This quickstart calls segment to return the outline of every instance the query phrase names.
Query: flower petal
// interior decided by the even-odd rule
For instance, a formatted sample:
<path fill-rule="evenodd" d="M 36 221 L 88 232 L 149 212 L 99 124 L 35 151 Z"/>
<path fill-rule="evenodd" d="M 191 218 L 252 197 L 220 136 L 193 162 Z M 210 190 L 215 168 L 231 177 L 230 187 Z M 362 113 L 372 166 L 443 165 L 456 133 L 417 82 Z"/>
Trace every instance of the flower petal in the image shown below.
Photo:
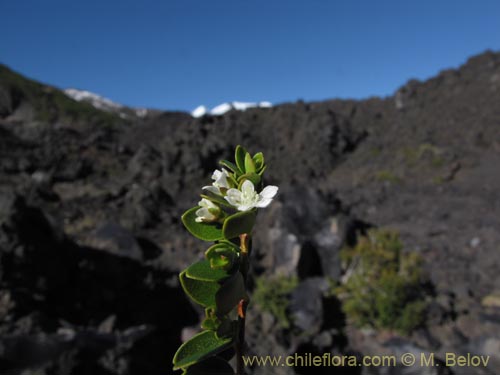
<path fill-rule="evenodd" d="M 219 179 L 222 174 L 222 172 L 218 170 L 215 170 L 212 175 L 212 179 L 215 181 L 217 181 L 217 179 Z"/>
<path fill-rule="evenodd" d="M 228 171 L 223 168 L 222 169 L 221 177 L 217 180 L 219 187 L 226 188 L 230 188 L 227 179 L 229 176 L 229 175 Z"/>
<path fill-rule="evenodd" d="M 272 199 L 268 198 L 264 198 L 260 200 L 257 202 L 256 207 L 260 208 L 264 208 L 268 206 L 272 201 Z"/>
<path fill-rule="evenodd" d="M 231 189 L 230 189 L 226 192 L 226 196 L 224 197 L 230 204 L 234 206 L 238 206 L 241 201 L 241 192 L 238 190 L 233 188 Z"/>
<path fill-rule="evenodd" d="M 203 207 L 199 209 L 195 212 L 197 216 L 198 217 L 194 220 L 197 222 L 203 222 L 207 214 L 209 214 L 208 209 L 207 209 Z"/>
<path fill-rule="evenodd" d="M 199 202 L 199 206 L 204 207 L 208 209 L 216 209 L 219 207 L 216 205 L 211 201 L 205 198 L 204 198 Z"/>
<path fill-rule="evenodd" d="M 278 191 L 278 187 L 276 186 L 268 185 L 270 186 L 267 186 L 261 191 L 260 196 L 263 198 L 270 199 L 274 198 Z"/>
<path fill-rule="evenodd" d="M 204 186 L 202 189 L 210 192 L 217 195 L 222 195 L 220 189 L 218 187 L 212 186 Z"/>
<path fill-rule="evenodd" d="M 251 195 L 255 192 L 254 184 L 250 181 L 249 180 L 245 180 L 242 185 L 241 187 L 241 191 L 245 194 L 250 196 Z"/>

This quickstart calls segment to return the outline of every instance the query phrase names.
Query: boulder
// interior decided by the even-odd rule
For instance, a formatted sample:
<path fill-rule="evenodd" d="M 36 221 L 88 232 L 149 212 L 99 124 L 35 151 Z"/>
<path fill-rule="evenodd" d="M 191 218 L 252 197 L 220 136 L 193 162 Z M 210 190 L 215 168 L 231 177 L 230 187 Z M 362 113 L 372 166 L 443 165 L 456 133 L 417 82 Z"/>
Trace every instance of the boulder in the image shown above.
<path fill-rule="evenodd" d="M 289 312 L 294 326 L 307 335 L 315 335 L 320 331 L 324 322 L 323 297 L 330 287 L 328 281 L 323 278 L 310 278 L 301 282 L 295 290 L 291 293 Z"/>
<path fill-rule="evenodd" d="M 142 253 L 140 245 L 133 234 L 128 230 L 116 223 L 112 222 L 107 222 L 98 227 L 88 238 L 87 245 L 97 249 L 100 249 L 110 253 L 122 257 L 126 257 L 138 261 L 142 261 Z"/>

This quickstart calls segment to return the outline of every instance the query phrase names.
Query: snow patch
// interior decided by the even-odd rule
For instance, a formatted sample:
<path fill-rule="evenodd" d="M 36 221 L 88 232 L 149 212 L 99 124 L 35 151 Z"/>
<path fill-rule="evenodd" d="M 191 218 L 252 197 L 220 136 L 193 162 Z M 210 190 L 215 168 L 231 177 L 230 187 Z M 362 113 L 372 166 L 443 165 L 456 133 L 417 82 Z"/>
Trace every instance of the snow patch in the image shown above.
<path fill-rule="evenodd" d="M 72 88 L 64 90 L 64 93 L 71 98 L 77 101 L 84 101 L 92 104 L 95 108 L 106 111 L 113 111 L 122 110 L 123 106 L 109 99 L 96 94 L 89 91 L 84 90 L 80 90 Z"/>
<path fill-rule="evenodd" d="M 136 108 L 135 111 L 136 116 L 143 118 L 147 116 L 149 112 L 148 109 L 144 108 Z"/>
<path fill-rule="evenodd" d="M 233 108 L 231 104 L 229 103 L 223 103 L 213 108 L 210 112 L 211 115 L 213 115 L 217 116 L 222 115 L 227 112 L 231 110 Z"/>
<path fill-rule="evenodd" d="M 69 97 L 80 102 L 86 102 L 90 104 L 95 108 L 101 110 L 118 114 L 121 118 L 126 119 L 134 115 L 140 118 L 146 117 L 150 112 L 150 110 L 143 108 L 133 108 L 122 105 L 95 93 L 89 91 L 70 88 L 63 91 Z"/>
<path fill-rule="evenodd" d="M 245 111 L 246 109 L 253 108 L 268 108 L 272 107 L 272 103 L 267 101 L 257 102 L 241 102 L 235 101 L 230 103 L 224 103 L 220 104 L 209 110 L 203 105 L 199 106 L 191 112 L 191 115 L 196 118 L 209 114 L 214 116 L 218 116 L 222 115 L 231 110 Z"/>
<path fill-rule="evenodd" d="M 203 116 L 207 114 L 208 110 L 204 105 L 200 105 L 191 112 L 191 115 L 196 118 L 202 117 Z"/>

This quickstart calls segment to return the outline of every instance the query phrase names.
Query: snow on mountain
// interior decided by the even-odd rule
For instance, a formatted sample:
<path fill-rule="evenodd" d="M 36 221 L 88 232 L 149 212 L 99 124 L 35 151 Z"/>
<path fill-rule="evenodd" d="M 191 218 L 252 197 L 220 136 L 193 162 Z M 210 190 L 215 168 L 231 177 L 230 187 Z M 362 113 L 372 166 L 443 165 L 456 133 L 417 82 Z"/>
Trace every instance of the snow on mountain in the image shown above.
<path fill-rule="evenodd" d="M 134 109 L 136 116 L 143 118 L 147 116 L 148 115 L 150 111 L 148 109 L 144 108 L 136 108 Z"/>
<path fill-rule="evenodd" d="M 233 109 L 235 110 L 244 111 L 249 108 L 268 108 L 272 107 L 272 103 L 266 101 L 258 102 L 239 102 L 235 101 L 230 103 L 223 103 L 214 107 L 209 111 L 205 106 L 201 105 L 191 112 L 192 116 L 197 118 L 209 114 L 215 116 L 223 115 L 225 113 Z"/>
<path fill-rule="evenodd" d="M 196 118 L 202 117 L 208 113 L 208 109 L 203 105 L 200 105 L 191 112 L 191 115 Z"/>
<path fill-rule="evenodd" d="M 234 108 L 232 106 L 230 103 L 223 103 L 213 108 L 212 109 L 210 112 L 211 115 L 216 115 L 214 116 L 222 115 L 227 112 Z"/>
<path fill-rule="evenodd" d="M 80 90 L 72 88 L 64 89 L 64 93 L 71 98 L 77 101 L 83 101 L 89 103 L 96 108 L 104 111 L 118 113 L 123 118 L 127 118 L 132 112 L 138 117 L 143 117 L 148 116 L 149 110 L 144 108 L 130 108 L 115 102 L 109 99 L 92 92 L 84 90 Z"/>
<path fill-rule="evenodd" d="M 268 108 L 273 107 L 271 103 L 266 101 L 262 101 L 262 102 L 255 103 L 247 102 L 232 102 L 232 107 L 233 105 L 234 109 L 244 111 L 249 108 Z"/>
<path fill-rule="evenodd" d="M 127 107 L 95 93 L 89 91 L 71 88 L 63 90 L 65 94 L 74 100 L 87 102 L 96 108 L 104 111 L 118 113 L 121 117 L 125 118 L 133 113 L 138 117 L 144 117 L 148 115 L 149 111 L 148 109 L 140 108 L 133 108 Z M 196 118 L 206 115 L 220 116 L 231 110 L 244 111 L 249 108 L 268 108 L 273 107 L 271 103 L 266 101 L 258 102 L 242 102 L 235 101 L 228 103 L 223 103 L 214 107 L 210 111 L 205 105 L 200 105 L 191 112 L 191 115 Z"/>
<path fill-rule="evenodd" d="M 64 90 L 65 94 L 77 101 L 84 101 L 88 102 L 98 109 L 106 111 L 115 111 L 122 110 L 123 106 L 97 94 L 93 93 L 89 91 L 74 89 L 73 87 L 68 89 Z"/>

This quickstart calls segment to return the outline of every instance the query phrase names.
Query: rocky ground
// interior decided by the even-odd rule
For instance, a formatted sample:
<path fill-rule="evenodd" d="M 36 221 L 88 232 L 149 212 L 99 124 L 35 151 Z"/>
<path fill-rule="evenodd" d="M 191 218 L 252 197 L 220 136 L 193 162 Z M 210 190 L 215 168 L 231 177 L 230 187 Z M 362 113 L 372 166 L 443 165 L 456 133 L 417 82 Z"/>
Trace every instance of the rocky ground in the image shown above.
<path fill-rule="evenodd" d="M 264 151 L 268 166 L 266 183 L 280 186 L 279 198 L 260 215 L 254 245 L 253 278 L 281 274 L 298 276 L 299 285 L 291 294 L 287 312 L 293 325 L 281 329 L 276 317 L 253 304 L 249 312 L 248 344 L 250 353 L 282 355 L 298 352 L 372 354 L 414 352 L 433 352 L 440 361 L 449 352 L 492 355 L 487 368 L 360 368 L 340 370 L 347 374 L 495 374 L 500 372 L 500 53 L 487 52 L 473 58 L 457 70 L 448 70 L 425 82 L 410 81 L 389 98 L 359 101 L 337 100 L 314 103 L 301 102 L 195 119 L 185 113 L 153 112 L 144 118 L 105 113 L 67 98 L 56 89 L 27 80 L 0 66 L 0 374 L 168 374 L 171 370 L 171 358 L 182 337 L 198 324 L 200 311 L 191 305 L 178 286 L 177 273 L 202 255 L 204 244 L 190 237 L 179 222 L 181 213 L 196 204 L 200 187 L 206 184 L 219 159 L 230 158 L 237 143 L 253 152 Z M 424 260 L 424 269 L 433 288 L 424 325 L 407 336 L 385 330 L 357 329 L 342 312 L 338 298 L 327 293 L 331 283 L 343 275 L 338 251 L 370 227 L 392 228 L 400 233 L 406 250 L 420 253 Z M 251 369 L 254 374 L 327 374 L 332 369 L 282 368 Z"/>

